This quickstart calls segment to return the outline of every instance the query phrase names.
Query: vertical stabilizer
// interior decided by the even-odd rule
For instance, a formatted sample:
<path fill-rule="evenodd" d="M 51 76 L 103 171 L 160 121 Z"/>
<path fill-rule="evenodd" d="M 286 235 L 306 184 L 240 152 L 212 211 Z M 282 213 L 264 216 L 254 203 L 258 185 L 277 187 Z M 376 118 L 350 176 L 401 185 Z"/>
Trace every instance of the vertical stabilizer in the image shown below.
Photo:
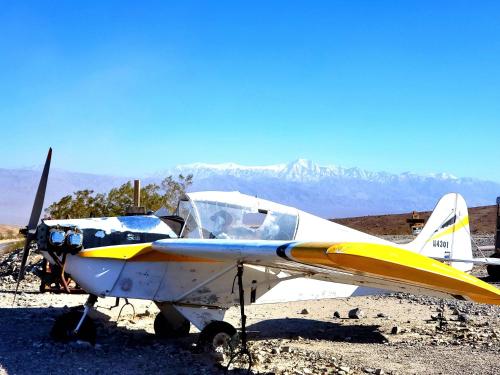
<path fill-rule="evenodd" d="M 409 250 L 420 253 L 423 255 L 441 260 L 461 260 L 461 262 L 451 262 L 451 266 L 464 271 L 470 271 L 474 263 L 465 260 L 472 260 L 472 253 L 469 224 L 469 219 L 467 206 L 462 196 L 457 193 L 451 193 L 442 197 L 436 206 L 425 226 L 415 240 L 406 246 Z"/>

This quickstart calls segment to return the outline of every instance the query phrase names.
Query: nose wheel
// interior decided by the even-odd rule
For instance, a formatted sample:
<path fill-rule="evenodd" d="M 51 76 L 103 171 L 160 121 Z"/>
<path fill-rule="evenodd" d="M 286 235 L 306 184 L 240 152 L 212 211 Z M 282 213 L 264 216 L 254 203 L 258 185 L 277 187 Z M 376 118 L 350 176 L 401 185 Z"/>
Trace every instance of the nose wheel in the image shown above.
<path fill-rule="evenodd" d="M 96 328 L 94 322 L 88 315 L 89 312 L 94 306 L 97 301 L 97 297 L 93 295 L 89 295 L 88 299 L 83 307 L 83 311 L 79 308 L 73 310 L 58 317 L 53 326 L 51 332 L 51 336 L 54 340 L 62 342 L 75 341 L 80 340 L 90 342 L 91 344 L 95 344 L 96 334 Z"/>
<path fill-rule="evenodd" d="M 82 341 L 86 341 L 94 344 L 96 339 L 96 328 L 92 319 L 87 316 L 84 319 L 77 332 L 75 330 L 82 318 L 83 312 L 80 310 L 73 310 L 58 317 L 53 326 L 50 335 L 56 341 L 65 342 L 81 340 Z"/>
<path fill-rule="evenodd" d="M 222 321 L 213 321 L 204 328 L 200 334 L 199 339 L 199 343 L 208 350 L 218 352 L 224 352 L 232 350 L 236 345 L 238 341 L 238 337 L 236 329 L 229 323 Z"/>

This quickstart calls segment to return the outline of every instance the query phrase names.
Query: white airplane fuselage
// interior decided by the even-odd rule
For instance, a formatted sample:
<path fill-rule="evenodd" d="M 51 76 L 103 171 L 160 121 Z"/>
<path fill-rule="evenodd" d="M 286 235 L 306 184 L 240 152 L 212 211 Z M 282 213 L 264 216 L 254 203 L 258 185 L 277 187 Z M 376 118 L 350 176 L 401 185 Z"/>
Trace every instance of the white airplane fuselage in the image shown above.
<path fill-rule="evenodd" d="M 84 248 L 79 254 L 67 256 L 65 271 L 85 290 L 93 295 L 133 298 L 171 302 L 182 301 L 187 304 L 224 306 L 229 307 L 237 303 L 236 294 L 222 299 L 223 291 L 230 288 L 234 279 L 233 264 L 221 262 L 216 264 L 173 259 L 156 254 L 130 259 L 112 259 L 105 257 L 84 257 L 85 253 L 99 248 L 105 249 L 106 245 L 118 245 L 116 238 L 112 243 L 106 243 L 105 238 L 122 233 L 132 233 L 121 236 L 123 244 L 136 243 L 149 235 L 152 239 L 177 237 L 169 226 L 154 216 L 134 216 L 130 217 L 63 220 L 47 220 L 43 223 L 49 227 L 75 225 L 84 231 Z M 186 226 L 193 217 L 197 228 L 181 234 L 190 238 L 203 236 L 204 226 L 216 210 L 229 207 L 233 216 L 239 211 L 249 215 L 264 215 L 259 225 L 234 219 L 233 228 L 237 231 L 230 238 L 249 238 L 249 233 L 259 240 L 274 239 L 281 228 L 275 224 L 285 217 L 288 221 L 283 240 L 352 242 L 359 241 L 385 244 L 389 242 L 293 208 L 233 192 L 204 192 L 189 194 L 190 212 L 186 214 Z M 245 276 L 257 286 L 252 302 L 263 303 L 297 300 L 344 297 L 382 292 L 372 288 L 364 288 L 353 285 L 328 282 L 283 272 L 255 267 L 246 271 Z M 210 294 L 200 285 L 212 278 L 217 280 L 210 285 Z M 270 220 L 271 231 L 262 229 L 266 224 Z M 48 260 L 53 261 L 47 252 L 42 252 Z M 94 237 L 98 241 L 90 241 L 88 232 Z M 241 235 L 243 229 L 254 230 Z"/>

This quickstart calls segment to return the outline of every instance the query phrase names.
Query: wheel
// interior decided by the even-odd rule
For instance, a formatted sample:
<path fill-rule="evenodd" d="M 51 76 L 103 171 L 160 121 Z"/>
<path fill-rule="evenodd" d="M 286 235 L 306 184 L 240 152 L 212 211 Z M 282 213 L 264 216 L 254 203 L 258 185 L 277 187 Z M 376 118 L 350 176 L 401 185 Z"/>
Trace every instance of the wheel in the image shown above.
<path fill-rule="evenodd" d="M 496 265 L 487 265 L 487 271 L 489 275 L 493 278 L 497 280 L 500 280 L 500 266 Z M 493 258 L 500 258 L 500 253 L 496 253 L 491 256 Z"/>
<path fill-rule="evenodd" d="M 215 321 L 210 323 L 204 328 L 200 334 L 199 339 L 200 344 L 206 349 L 211 351 L 220 352 L 224 352 L 232 350 L 236 346 L 237 340 L 237 332 L 235 328 L 230 324 L 226 322 L 222 321 Z"/>
<path fill-rule="evenodd" d="M 73 310 L 58 317 L 53 326 L 50 335 L 54 340 L 64 342 L 80 340 L 89 342 L 93 344 L 95 343 L 96 335 L 96 330 L 94 322 L 87 316 L 83 322 L 78 332 L 75 335 L 74 331 L 82 317 L 83 311 Z"/>
<path fill-rule="evenodd" d="M 154 327 L 155 335 L 160 338 L 176 338 L 183 337 L 188 335 L 190 330 L 190 321 L 184 318 L 181 324 L 174 328 L 171 322 L 160 312 L 157 315 L 154 322 Z"/>

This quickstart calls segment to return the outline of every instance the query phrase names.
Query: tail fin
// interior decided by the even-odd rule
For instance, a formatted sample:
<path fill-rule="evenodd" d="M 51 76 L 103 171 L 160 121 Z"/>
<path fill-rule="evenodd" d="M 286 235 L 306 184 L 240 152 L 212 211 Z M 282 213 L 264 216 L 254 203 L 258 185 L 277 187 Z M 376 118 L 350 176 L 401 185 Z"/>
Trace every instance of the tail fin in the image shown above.
<path fill-rule="evenodd" d="M 470 271 L 474 264 L 465 261 L 473 258 L 472 253 L 469 224 L 469 217 L 466 202 L 460 194 L 456 193 L 451 193 L 442 197 L 436 206 L 425 226 L 415 240 L 405 247 L 410 250 L 432 258 L 436 258 L 440 260 L 455 259 L 462 262 L 451 262 L 451 266 L 464 271 Z"/>

